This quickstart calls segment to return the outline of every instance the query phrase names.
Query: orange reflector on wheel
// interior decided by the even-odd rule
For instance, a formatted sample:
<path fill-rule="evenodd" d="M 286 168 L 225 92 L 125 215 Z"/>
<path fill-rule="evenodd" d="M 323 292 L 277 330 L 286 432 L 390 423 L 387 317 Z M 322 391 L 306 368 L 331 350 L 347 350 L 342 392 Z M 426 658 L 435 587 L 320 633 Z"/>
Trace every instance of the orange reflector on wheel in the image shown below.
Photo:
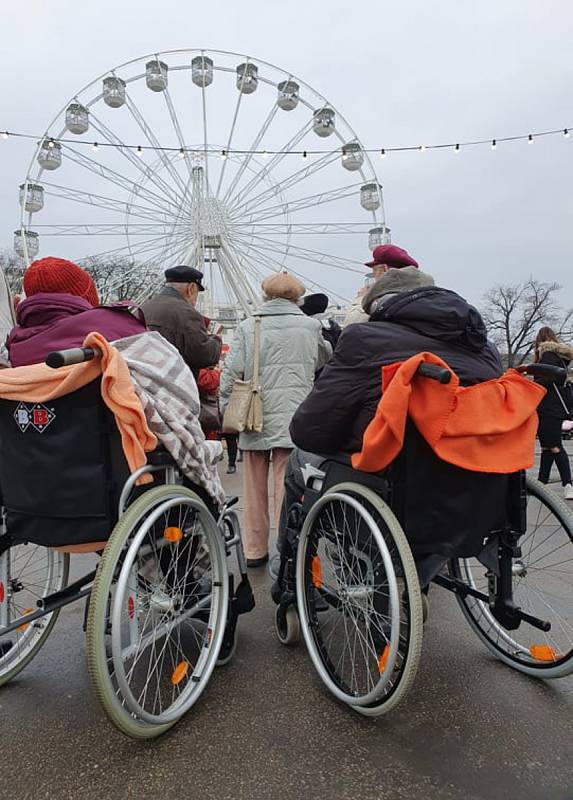
<path fill-rule="evenodd" d="M 127 603 L 128 614 L 130 619 L 133 620 L 135 616 L 135 603 L 134 599 L 132 595 L 129 595 Z"/>
<path fill-rule="evenodd" d="M 5 597 L 5 590 L 4 583 L 0 581 L 0 604 L 4 603 Z"/>
<path fill-rule="evenodd" d="M 321 561 L 319 556 L 314 556 L 311 560 L 311 577 L 312 583 L 315 588 L 320 588 L 322 584 Z"/>
<path fill-rule="evenodd" d="M 187 661 L 181 661 L 177 666 L 173 672 L 171 678 L 171 683 L 174 685 L 178 685 L 185 677 L 188 671 L 189 665 Z"/>
<path fill-rule="evenodd" d="M 29 627 L 30 623 L 23 623 L 23 624 L 17 627 L 16 630 L 18 632 L 23 632 Z M 25 616 L 33 612 L 35 610 L 32 608 L 27 608 L 22 611 L 22 616 Z"/>
<path fill-rule="evenodd" d="M 379 671 L 381 675 L 384 672 L 388 659 L 390 651 L 390 645 L 387 644 L 382 652 L 379 657 L 378 661 Z"/>
<path fill-rule="evenodd" d="M 181 529 L 177 527 L 167 527 L 164 532 L 164 537 L 168 542 L 175 543 L 180 541 L 183 537 L 183 533 Z"/>
<path fill-rule="evenodd" d="M 532 657 L 537 660 L 546 662 L 557 661 L 559 657 L 554 648 L 548 645 L 539 644 L 530 646 L 529 650 Z"/>

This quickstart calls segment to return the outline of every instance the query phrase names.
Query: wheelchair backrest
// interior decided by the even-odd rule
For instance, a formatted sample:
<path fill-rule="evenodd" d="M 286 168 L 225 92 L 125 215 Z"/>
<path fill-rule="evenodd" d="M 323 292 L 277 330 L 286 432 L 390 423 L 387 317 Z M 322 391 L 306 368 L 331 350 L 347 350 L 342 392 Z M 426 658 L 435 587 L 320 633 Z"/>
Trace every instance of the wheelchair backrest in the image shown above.
<path fill-rule="evenodd" d="M 116 520 L 117 499 L 129 472 L 114 417 L 102 402 L 99 379 L 71 394 L 46 403 L 0 400 L 0 490 L 7 513 L 8 531 L 14 538 L 46 545 L 69 545 L 107 539 Z"/>

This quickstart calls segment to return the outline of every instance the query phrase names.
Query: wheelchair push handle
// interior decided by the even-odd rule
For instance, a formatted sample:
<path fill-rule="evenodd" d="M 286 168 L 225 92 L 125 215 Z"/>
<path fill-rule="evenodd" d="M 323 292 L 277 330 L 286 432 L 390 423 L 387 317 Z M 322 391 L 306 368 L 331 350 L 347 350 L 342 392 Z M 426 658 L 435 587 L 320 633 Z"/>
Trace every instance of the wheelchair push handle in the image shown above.
<path fill-rule="evenodd" d="M 98 350 L 90 348 L 73 348 L 65 350 L 59 351 L 54 351 L 48 354 L 45 360 L 45 364 L 50 367 L 55 369 L 66 366 L 83 363 L 92 360 L 101 354 Z"/>
<path fill-rule="evenodd" d="M 451 381 L 452 373 L 448 369 L 440 367 L 438 365 L 426 363 L 421 363 L 416 372 L 417 375 L 435 380 L 442 384 L 447 384 Z"/>
<path fill-rule="evenodd" d="M 527 365 L 521 365 L 517 367 L 517 371 L 536 377 L 542 378 L 552 382 L 559 382 L 564 383 L 568 376 L 568 370 L 565 368 L 546 364 L 534 363 Z"/>

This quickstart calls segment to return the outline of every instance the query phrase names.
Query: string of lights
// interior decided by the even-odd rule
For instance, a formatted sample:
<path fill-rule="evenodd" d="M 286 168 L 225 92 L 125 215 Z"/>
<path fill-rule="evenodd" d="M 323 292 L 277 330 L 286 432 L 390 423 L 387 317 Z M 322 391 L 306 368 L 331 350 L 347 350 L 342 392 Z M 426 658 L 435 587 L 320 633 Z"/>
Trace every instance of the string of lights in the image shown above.
<path fill-rule="evenodd" d="M 382 159 L 391 153 L 422 152 L 433 150 L 452 150 L 457 154 L 464 148 L 489 145 L 492 150 L 496 150 L 499 144 L 526 141 L 531 145 L 538 139 L 551 136 L 561 136 L 569 139 L 572 126 L 562 128 L 494 138 L 432 144 L 389 146 L 374 148 L 361 148 L 362 152 L 374 155 L 378 154 Z M 6 140 L 11 138 L 33 140 L 39 144 L 46 141 L 49 148 L 69 144 L 89 146 L 96 152 L 101 148 L 110 148 L 135 151 L 141 157 L 146 151 L 170 153 L 174 153 L 181 158 L 189 156 L 203 156 L 206 152 L 204 147 L 197 148 L 127 144 L 104 141 L 91 141 L 75 138 L 40 136 L 6 130 L 0 132 L 0 139 Z M 226 159 L 230 156 L 255 155 L 265 158 L 275 155 L 297 155 L 305 159 L 311 156 L 326 155 L 334 151 L 325 149 L 303 149 L 290 151 L 262 149 L 220 149 L 211 147 L 206 149 L 209 155 L 217 155 L 222 159 Z M 347 157 L 345 146 L 341 146 L 340 151 L 343 159 L 350 156 L 350 150 Z"/>

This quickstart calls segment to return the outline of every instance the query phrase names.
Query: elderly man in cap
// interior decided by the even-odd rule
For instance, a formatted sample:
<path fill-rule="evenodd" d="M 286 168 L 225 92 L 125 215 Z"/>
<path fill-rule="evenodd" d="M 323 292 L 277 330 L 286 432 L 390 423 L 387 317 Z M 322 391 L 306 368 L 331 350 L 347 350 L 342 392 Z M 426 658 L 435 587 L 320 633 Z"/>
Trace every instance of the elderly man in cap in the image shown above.
<path fill-rule="evenodd" d="M 204 291 L 202 271 L 186 266 L 176 266 L 165 271 L 166 284 L 160 292 L 142 305 L 148 328 L 157 331 L 178 350 L 196 378 L 201 368 L 213 366 L 219 362 L 222 344 L 221 338 L 208 334 L 202 315 L 195 308 L 200 291 Z"/>
<path fill-rule="evenodd" d="M 368 276 L 375 282 L 390 269 L 407 269 L 411 272 L 418 269 L 419 265 L 404 249 L 392 244 L 384 244 L 373 249 L 371 261 L 365 262 L 365 266 L 372 268 L 372 276 Z M 343 327 L 353 323 L 368 321 L 368 315 L 363 309 L 363 299 L 370 289 L 366 286 L 359 290 L 343 323 Z"/>

